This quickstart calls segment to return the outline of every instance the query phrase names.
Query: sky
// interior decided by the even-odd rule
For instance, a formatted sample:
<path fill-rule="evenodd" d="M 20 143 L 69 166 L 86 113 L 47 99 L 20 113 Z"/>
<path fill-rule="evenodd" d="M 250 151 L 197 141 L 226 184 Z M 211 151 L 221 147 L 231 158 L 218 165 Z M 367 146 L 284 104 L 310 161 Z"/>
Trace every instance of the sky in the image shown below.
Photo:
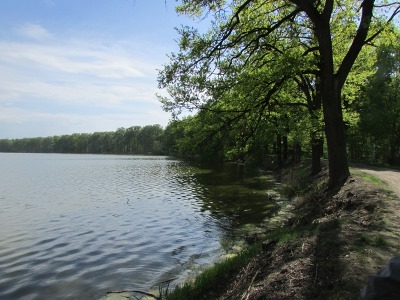
<path fill-rule="evenodd" d="M 175 13 L 176 0 L 0 0 L 0 139 L 5 138 L 41 137 L 77 133 L 89 133 L 101 131 L 114 131 L 119 127 L 141 126 L 159 124 L 165 127 L 170 119 L 170 113 L 164 112 L 155 95 L 167 93 L 158 89 L 157 70 L 168 63 L 167 53 L 178 50 L 177 43 L 178 34 L 174 28 L 183 25 L 188 25 L 200 28 L 207 26 L 206 21 L 195 21 Z"/>

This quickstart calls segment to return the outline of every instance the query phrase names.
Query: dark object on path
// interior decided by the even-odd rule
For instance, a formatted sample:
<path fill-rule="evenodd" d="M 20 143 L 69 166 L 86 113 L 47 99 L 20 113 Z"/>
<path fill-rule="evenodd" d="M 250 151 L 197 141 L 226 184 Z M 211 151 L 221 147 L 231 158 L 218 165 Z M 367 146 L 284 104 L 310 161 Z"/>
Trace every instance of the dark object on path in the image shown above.
<path fill-rule="evenodd" d="M 367 285 L 361 292 L 360 300 L 400 300 L 400 255 L 391 259 L 386 267 L 374 275 L 370 276 L 369 277 Z"/>

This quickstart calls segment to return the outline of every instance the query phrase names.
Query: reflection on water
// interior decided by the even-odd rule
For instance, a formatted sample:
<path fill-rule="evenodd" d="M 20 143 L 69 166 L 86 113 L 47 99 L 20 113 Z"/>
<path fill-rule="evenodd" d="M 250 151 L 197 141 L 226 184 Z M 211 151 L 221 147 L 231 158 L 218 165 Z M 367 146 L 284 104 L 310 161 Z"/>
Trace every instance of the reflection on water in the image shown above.
<path fill-rule="evenodd" d="M 267 216 L 271 215 L 277 207 L 274 202 L 268 202 L 267 191 L 278 187 L 272 176 L 257 173 L 253 170 L 243 170 L 243 166 L 229 165 L 225 165 L 223 169 L 208 173 L 204 173 L 195 175 L 198 182 L 208 190 L 201 197 L 203 208 L 209 210 L 217 219 L 226 218 L 233 222 L 233 225 L 242 225 L 251 223 L 255 224 L 259 223 Z"/>
<path fill-rule="evenodd" d="M 0 237 L 0 299 L 97 299 L 110 290 L 138 289 L 145 290 L 170 277 L 183 278 L 193 269 L 216 260 L 222 253 L 221 240 L 231 228 L 258 222 L 272 214 L 276 206 L 266 198 L 267 190 L 275 186 L 272 178 L 264 175 L 247 174 L 235 167 L 214 171 L 196 168 L 180 161 L 161 157 L 38 154 L 0 154 Z"/>

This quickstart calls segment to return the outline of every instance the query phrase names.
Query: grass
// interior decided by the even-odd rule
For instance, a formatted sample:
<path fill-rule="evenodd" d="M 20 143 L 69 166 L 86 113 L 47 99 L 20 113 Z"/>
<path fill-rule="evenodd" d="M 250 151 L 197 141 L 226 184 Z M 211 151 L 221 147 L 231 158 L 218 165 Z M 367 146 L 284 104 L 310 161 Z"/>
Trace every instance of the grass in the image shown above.
<path fill-rule="evenodd" d="M 212 290 L 216 290 L 227 281 L 227 276 L 238 272 L 240 268 L 244 267 L 247 263 L 261 251 L 261 242 L 254 245 L 250 246 L 232 258 L 228 258 L 221 262 L 217 263 L 213 266 L 197 276 L 192 282 L 188 282 L 176 287 L 173 291 L 166 295 L 166 300 L 202 299 L 207 299 L 214 298 L 208 293 Z M 333 230 L 341 226 L 340 225 L 339 221 L 335 220 L 326 224 L 315 224 L 296 229 L 283 227 L 278 228 L 269 233 L 264 240 L 273 240 L 279 243 L 285 243 L 299 239 L 303 237 L 312 235 L 318 232 L 325 232 Z"/>
<path fill-rule="evenodd" d="M 226 275 L 238 270 L 249 262 L 258 252 L 260 248 L 260 244 L 255 244 L 239 253 L 238 255 L 231 258 L 228 258 L 221 262 L 217 263 L 213 266 L 197 276 L 193 282 L 189 282 L 175 288 L 171 293 L 166 296 L 166 300 L 202 299 L 207 299 L 203 297 L 208 294 L 210 290 L 216 290 L 220 282 L 226 281 Z"/>
<path fill-rule="evenodd" d="M 387 242 L 386 241 L 383 237 L 379 236 L 373 236 L 364 234 L 362 235 L 361 235 L 359 240 L 361 243 L 369 245 L 375 247 L 383 247 L 387 246 Z"/>
<path fill-rule="evenodd" d="M 250 246 L 235 256 L 224 260 L 221 262 L 217 263 L 197 276 L 192 282 L 188 282 L 176 287 L 173 291 L 166 296 L 166 300 L 206 299 L 209 299 L 209 290 L 217 290 L 220 285 L 226 280 L 226 276 L 230 274 L 236 273 L 261 251 L 261 242 L 259 242 L 254 245 Z M 281 227 L 274 230 L 267 234 L 265 240 L 273 240 L 279 243 L 284 243 L 292 241 L 311 234 L 316 230 L 321 230 L 320 226 L 311 226 L 313 227 L 300 228 L 296 229 Z"/>
<path fill-rule="evenodd" d="M 382 180 L 375 176 L 361 171 L 359 171 L 353 168 L 351 168 L 351 173 L 359 176 L 365 181 L 372 183 L 381 188 L 387 190 L 388 188 L 388 187 L 387 183 L 383 182 Z"/>
<path fill-rule="evenodd" d="M 296 240 L 309 234 L 310 230 L 310 228 L 298 228 L 292 229 L 294 228 L 279 227 L 274 230 L 267 235 L 267 240 L 274 240 L 280 243 L 290 242 L 291 241 Z"/>

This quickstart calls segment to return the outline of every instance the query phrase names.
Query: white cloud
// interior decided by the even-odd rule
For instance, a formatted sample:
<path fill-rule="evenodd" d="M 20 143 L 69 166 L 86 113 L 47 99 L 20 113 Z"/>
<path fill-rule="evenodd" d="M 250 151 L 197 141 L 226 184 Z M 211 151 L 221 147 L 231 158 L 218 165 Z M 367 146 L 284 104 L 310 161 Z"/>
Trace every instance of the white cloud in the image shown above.
<path fill-rule="evenodd" d="M 156 67 L 148 63 L 139 61 L 132 57 L 119 53 L 111 48 L 99 48 L 95 50 L 89 48 L 92 46 L 83 42 L 77 45 L 76 43 L 59 45 L 10 42 L 0 42 L 0 61 L 9 64 L 13 64 L 22 68 L 35 68 L 39 71 L 50 71 L 74 74 L 84 74 L 102 78 L 116 78 L 114 79 L 127 78 L 144 77 L 150 72 L 155 73 L 150 68 Z"/>
<path fill-rule="evenodd" d="M 24 37 L 27 37 L 36 40 L 42 40 L 47 39 L 51 37 L 51 35 L 45 28 L 38 24 L 28 23 L 22 26 L 18 29 L 18 33 Z"/>
<path fill-rule="evenodd" d="M 0 75 L 0 103 L 8 103 L 31 104 L 39 100 L 43 103 L 64 104 L 73 105 L 77 107 L 91 105 L 95 107 L 102 107 L 117 108 L 122 105 L 128 103 L 133 107 L 137 103 L 146 103 L 161 107 L 157 101 L 155 95 L 157 91 L 156 87 L 150 83 L 146 82 L 139 84 L 132 83 L 114 82 L 105 84 L 101 82 L 97 83 L 94 81 L 82 81 L 78 80 L 63 82 L 47 82 L 35 79 L 28 80 L 23 78 L 19 80 L 5 78 Z"/>
<path fill-rule="evenodd" d="M 93 102 L 99 105 L 120 103 L 129 99 L 139 99 L 143 101 L 154 101 L 157 89 L 156 76 L 156 69 L 158 65 L 150 60 L 146 60 L 135 57 L 135 53 L 131 52 L 132 44 L 125 42 L 105 43 L 76 40 L 54 40 L 40 43 L 32 42 L 0 41 L 0 101 L 28 101 L 32 98 L 50 99 L 54 101 L 69 101 L 69 103 Z"/>
<path fill-rule="evenodd" d="M 56 128 L 61 132 L 91 132 L 101 130 L 114 130 L 119 127 L 160 123 L 165 126 L 170 116 L 163 111 L 155 96 L 157 91 L 156 70 L 161 65 L 146 53 L 140 52 L 140 48 L 132 42 L 124 41 L 93 41 L 78 39 L 59 38 L 47 32 L 45 28 L 38 25 L 22 26 L 19 32 L 31 40 L 0 40 L 0 127 L 33 127 L 32 122 L 39 128 L 39 124 L 48 131 L 48 127 L 56 134 Z M 103 112 L 109 110 L 109 114 L 94 115 L 94 111 Z M 62 129 L 60 123 L 67 127 Z"/>

